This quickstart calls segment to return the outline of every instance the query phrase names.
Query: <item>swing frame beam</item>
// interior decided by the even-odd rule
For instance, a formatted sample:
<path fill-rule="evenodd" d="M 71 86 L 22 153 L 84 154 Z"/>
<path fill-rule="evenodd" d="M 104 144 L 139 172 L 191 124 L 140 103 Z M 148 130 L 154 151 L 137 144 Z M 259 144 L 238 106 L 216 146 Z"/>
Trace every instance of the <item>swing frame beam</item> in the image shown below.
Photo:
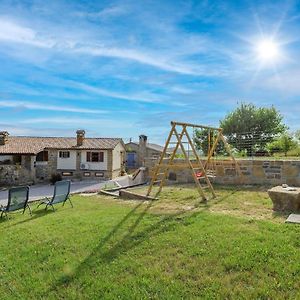
<path fill-rule="evenodd" d="M 167 176 L 170 169 L 183 169 L 190 168 L 197 190 L 204 201 L 207 200 L 204 190 L 197 175 L 195 170 L 200 170 L 213 198 L 217 197 L 216 196 L 214 189 L 210 181 L 206 171 L 209 163 L 219 142 L 223 142 L 226 150 L 235 164 L 240 175 L 242 174 L 239 166 L 233 155 L 227 142 L 222 133 L 222 128 L 210 127 L 210 126 L 179 122 L 171 121 L 171 129 L 162 152 L 159 160 L 154 169 L 146 196 L 149 197 L 154 185 L 159 182 L 159 187 L 155 197 L 160 193 L 166 182 Z M 193 128 L 207 129 L 211 131 L 217 131 L 218 133 L 216 138 L 212 146 L 209 150 L 205 163 L 203 164 L 198 154 L 187 129 L 191 127 Z M 177 164 L 173 161 L 179 148 L 180 147 L 185 159 L 186 164 Z M 196 160 L 193 164 L 191 161 L 189 155 L 184 148 L 183 143 L 187 143 L 191 148 Z M 168 147 L 172 143 L 171 140 L 174 135 L 177 139 L 176 144 L 170 156 L 166 157 Z M 186 137 L 187 142 L 182 141 L 183 137 Z M 164 163 L 165 159 L 169 159 L 167 163 Z M 178 132 L 178 127 L 181 129 Z M 160 179 L 159 176 L 163 176 Z"/>

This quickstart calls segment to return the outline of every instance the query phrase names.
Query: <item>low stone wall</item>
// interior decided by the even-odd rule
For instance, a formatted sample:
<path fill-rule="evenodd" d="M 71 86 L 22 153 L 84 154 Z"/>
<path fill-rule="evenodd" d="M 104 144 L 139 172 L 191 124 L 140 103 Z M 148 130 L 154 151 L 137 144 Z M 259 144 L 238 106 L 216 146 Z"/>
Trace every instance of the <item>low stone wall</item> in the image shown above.
<path fill-rule="evenodd" d="M 15 185 L 21 185 L 30 184 L 34 183 L 33 173 L 29 170 L 19 165 L 0 165 L 0 186 Z"/>
<path fill-rule="evenodd" d="M 300 160 L 275 160 L 271 161 L 267 160 L 237 160 L 241 170 L 242 176 L 238 174 L 235 164 L 231 161 L 226 160 L 224 161 L 214 161 L 214 168 L 216 177 L 211 181 L 222 184 L 250 184 L 273 185 L 280 185 L 284 183 L 293 186 L 300 186 Z M 182 169 L 176 169 L 170 170 L 168 176 L 170 182 L 183 183 L 193 182 L 193 178 L 191 174 L 191 170 L 187 168 Z M 152 177 L 153 168 L 158 161 L 153 159 L 151 160 L 147 160 L 145 165 L 148 167 L 148 177 Z M 185 164 L 185 160 L 181 159 L 173 160 L 176 165 L 181 164 Z M 193 163 L 195 167 L 194 161 Z"/>

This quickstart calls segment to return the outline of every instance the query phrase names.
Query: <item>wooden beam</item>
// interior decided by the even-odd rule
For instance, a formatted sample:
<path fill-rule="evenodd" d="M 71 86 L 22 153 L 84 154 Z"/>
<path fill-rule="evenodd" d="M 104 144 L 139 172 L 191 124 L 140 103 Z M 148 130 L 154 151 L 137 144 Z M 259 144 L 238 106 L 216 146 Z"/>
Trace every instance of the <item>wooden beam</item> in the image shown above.
<path fill-rule="evenodd" d="M 192 165 L 189 159 L 182 143 L 181 142 L 182 135 L 180 139 L 176 128 L 174 128 L 174 132 L 177 138 L 182 151 L 187 162 L 191 170 L 193 177 L 194 180 L 199 193 L 202 198 L 202 199 L 206 200 L 206 197 L 203 190 L 201 185 L 195 173 Z M 183 125 L 183 129 L 182 133 L 183 135 L 184 130 L 186 133 L 186 125 Z"/>
<path fill-rule="evenodd" d="M 185 133 L 188 140 L 191 146 L 197 161 L 198 165 L 199 165 L 204 177 L 207 184 L 213 195 L 213 197 L 216 197 L 216 195 L 208 177 L 201 161 L 196 150 L 192 140 L 191 139 L 186 129 L 186 127 L 184 127 Z M 192 165 L 190 161 L 189 162 L 192 167 L 193 174 L 194 173 L 195 173 Z M 196 175 L 195 175 L 197 179 L 197 182 L 200 184 L 198 179 Z"/>
<path fill-rule="evenodd" d="M 171 125 L 173 126 L 173 124 L 181 126 L 190 127 L 206 129 L 216 130 L 218 131 L 222 131 L 222 128 L 213 127 L 209 126 L 202 125 L 189 123 L 185 123 L 181 122 L 171 121 Z"/>
<path fill-rule="evenodd" d="M 212 157 L 215 150 L 219 141 L 220 137 L 222 133 L 220 130 L 219 132 L 216 139 L 215 139 L 214 143 L 212 147 L 208 153 L 208 155 L 206 159 L 205 166 L 204 164 L 205 169 L 206 169 L 209 162 L 211 158 Z"/>
<path fill-rule="evenodd" d="M 222 133 L 221 132 L 221 136 L 220 137 L 223 142 L 226 149 L 226 150 L 232 159 L 235 164 L 236 168 L 237 167 L 239 175 L 241 176 L 239 177 L 242 182 L 243 176 L 243 174 L 242 173 L 239 165 L 235 159 L 227 142 Z"/>
<path fill-rule="evenodd" d="M 168 173 L 169 168 L 166 168 L 164 172 L 163 178 L 162 179 L 157 193 L 156 196 L 161 192 L 162 188 L 165 183 L 166 178 Z M 172 163 L 176 155 L 179 145 L 178 141 L 177 143 L 169 160 L 167 165 L 173 164 Z M 178 140 L 178 137 L 177 138 L 176 132 L 176 125 L 174 125 L 173 130 L 172 136 L 174 134 L 176 135 L 177 139 Z M 183 129 L 180 135 L 180 139 L 182 139 L 183 135 Z"/>
<path fill-rule="evenodd" d="M 148 190 L 146 194 L 146 196 L 149 196 L 153 187 L 154 183 L 155 182 L 157 178 L 157 174 L 159 171 L 159 167 L 162 163 L 165 156 L 167 152 L 168 146 L 173 134 L 175 127 L 175 125 L 173 125 L 171 129 L 168 137 L 164 148 L 162 153 L 161 154 L 159 161 L 159 162 L 156 168 L 153 176 L 152 176 L 150 184 Z"/>

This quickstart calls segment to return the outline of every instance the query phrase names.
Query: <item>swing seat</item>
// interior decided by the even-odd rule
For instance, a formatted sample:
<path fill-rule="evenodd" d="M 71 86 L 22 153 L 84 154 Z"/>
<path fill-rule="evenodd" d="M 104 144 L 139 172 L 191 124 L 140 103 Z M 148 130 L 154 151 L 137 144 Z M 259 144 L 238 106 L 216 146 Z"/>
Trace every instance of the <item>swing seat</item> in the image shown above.
<path fill-rule="evenodd" d="M 211 173 L 209 170 L 206 172 L 206 175 L 207 177 L 212 179 L 216 178 L 215 172 L 212 171 Z M 198 180 L 205 178 L 204 173 L 202 172 L 197 172 L 196 175 Z"/>

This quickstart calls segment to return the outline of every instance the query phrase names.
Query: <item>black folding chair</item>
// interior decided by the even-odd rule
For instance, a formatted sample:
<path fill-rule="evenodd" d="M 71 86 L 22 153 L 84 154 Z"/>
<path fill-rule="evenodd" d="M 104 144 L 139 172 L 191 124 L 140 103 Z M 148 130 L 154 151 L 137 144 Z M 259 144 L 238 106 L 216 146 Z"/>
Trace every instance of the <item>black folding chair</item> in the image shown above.
<path fill-rule="evenodd" d="M 54 212 L 54 206 L 52 205 L 63 202 L 63 206 L 68 199 L 73 209 L 73 205 L 70 199 L 70 182 L 71 181 L 67 180 L 64 181 L 57 181 L 55 184 L 54 190 L 54 194 L 52 198 L 50 198 L 46 197 L 38 206 L 38 207 L 43 204 L 46 204 L 45 210 L 47 210 L 48 206 L 51 206 Z"/>
<path fill-rule="evenodd" d="M 17 187 L 9 189 L 7 206 L 1 207 L 0 208 L 1 214 L 1 218 L 2 218 L 4 214 L 7 218 L 8 216 L 8 212 L 17 211 L 15 210 L 23 209 L 23 215 L 24 213 L 26 208 L 28 208 L 30 213 L 30 215 L 32 215 L 30 207 L 28 204 L 29 196 L 29 188 L 28 186 L 24 186 L 22 187 Z"/>

